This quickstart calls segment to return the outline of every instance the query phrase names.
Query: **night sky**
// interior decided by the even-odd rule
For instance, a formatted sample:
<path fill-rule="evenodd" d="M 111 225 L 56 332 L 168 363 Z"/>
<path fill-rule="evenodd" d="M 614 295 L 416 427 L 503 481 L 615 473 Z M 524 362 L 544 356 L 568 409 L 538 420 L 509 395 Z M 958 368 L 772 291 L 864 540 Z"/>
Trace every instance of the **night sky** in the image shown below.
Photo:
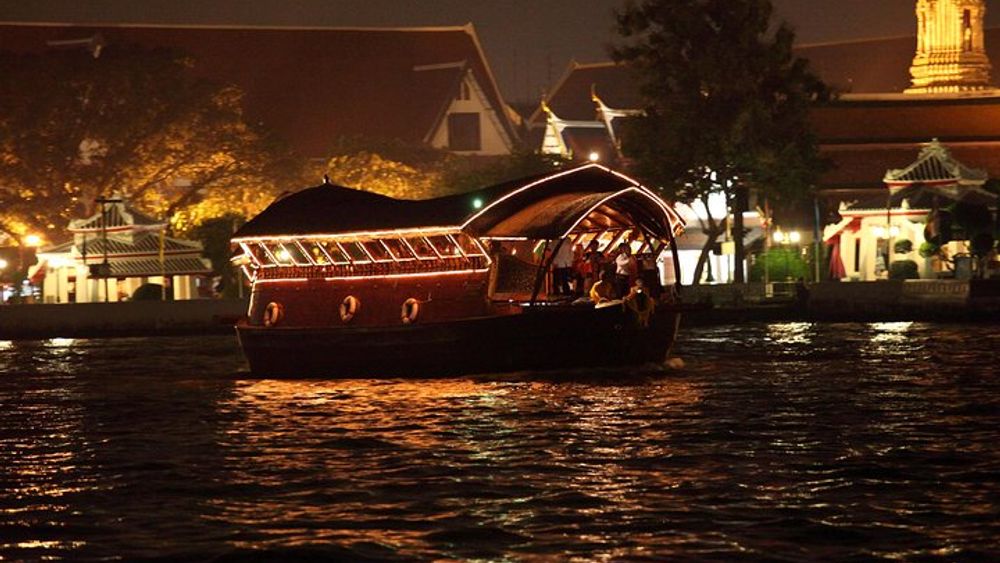
<path fill-rule="evenodd" d="M 537 100 L 543 88 L 558 77 L 572 58 L 582 62 L 607 60 L 606 45 L 614 39 L 612 12 L 624 0 L 233 0 L 0 0 L 0 21 L 174 23 L 300 26 L 381 26 L 460 25 L 473 21 L 506 97 L 512 101 Z M 774 0 L 780 16 L 795 25 L 801 42 L 809 43 L 915 34 L 914 0 Z M 988 26 L 1000 26 L 1000 2 L 989 0 Z"/>

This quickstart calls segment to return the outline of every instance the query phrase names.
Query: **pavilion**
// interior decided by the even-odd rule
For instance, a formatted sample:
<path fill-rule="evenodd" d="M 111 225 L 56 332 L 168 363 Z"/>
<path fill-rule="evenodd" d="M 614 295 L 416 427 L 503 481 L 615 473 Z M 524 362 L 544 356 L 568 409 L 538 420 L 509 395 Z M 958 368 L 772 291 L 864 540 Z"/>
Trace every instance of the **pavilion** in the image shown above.
<path fill-rule="evenodd" d="M 168 287 L 166 297 L 180 300 L 197 298 L 199 281 L 212 272 L 205 259 L 200 257 L 203 249 L 201 243 L 165 236 L 167 224 L 144 215 L 128 207 L 120 196 L 110 199 L 90 217 L 71 221 L 68 230 L 73 236 L 72 240 L 39 249 L 37 254 L 39 261 L 30 276 L 33 281 L 42 283 L 43 303 L 113 302 L 132 298 L 138 288 L 146 284 L 155 284 Z"/>
<path fill-rule="evenodd" d="M 887 278 L 889 263 L 900 260 L 912 260 L 918 264 L 920 278 L 934 278 L 941 274 L 940 265 L 919 256 L 918 249 L 925 240 L 925 230 L 934 210 L 959 201 L 996 208 L 997 196 L 984 189 L 988 176 L 986 171 L 969 167 L 955 159 L 945 145 L 934 139 L 923 146 L 916 161 L 904 168 L 887 170 L 883 179 L 886 189 L 875 195 L 868 190 L 855 192 L 853 200 L 842 199 L 839 210 L 841 221 L 825 226 L 823 241 L 831 246 L 830 277 L 843 280 L 868 281 Z M 968 241 L 952 240 L 945 245 L 945 254 L 952 257 L 969 253 Z M 896 242 L 910 240 L 909 252 L 896 252 Z"/>

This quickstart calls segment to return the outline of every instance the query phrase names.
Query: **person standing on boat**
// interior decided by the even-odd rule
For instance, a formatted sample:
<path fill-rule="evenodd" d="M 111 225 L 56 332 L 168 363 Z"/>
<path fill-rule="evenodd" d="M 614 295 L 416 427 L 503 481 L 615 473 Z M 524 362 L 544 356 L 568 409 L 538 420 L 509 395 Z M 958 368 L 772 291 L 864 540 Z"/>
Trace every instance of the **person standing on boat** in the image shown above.
<path fill-rule="evenodd" d="M 573 255 L 572 241 L 568 239 L 563 239 L 559 244 L 552 262 L 553 266 L 553 278 L 555 289 L 555 293 L 562 295 L 571 295 L 570 280 L 572 275 Z"/>
<path fill-rule="evenodd" d="M 621 243 L 618 248 L 618 253 L 615 259 L 615 275 L 617 294 L 623 296 L 629 294 L 630 282 L 630 278 L 635 270 L 635 266 L 634 259 L 630 253 L 630 249 L 627 243 Z"/>
<path fill-rule="evenodd" d="M 595 239 L 589 243 L 584 253 L 583 260 L 583 272 L 584 282 L 583 291 L 588 294 L 590 290 L 597 281 L 604 266 L 604 257 L 600 250 L 598 241 Z"/>

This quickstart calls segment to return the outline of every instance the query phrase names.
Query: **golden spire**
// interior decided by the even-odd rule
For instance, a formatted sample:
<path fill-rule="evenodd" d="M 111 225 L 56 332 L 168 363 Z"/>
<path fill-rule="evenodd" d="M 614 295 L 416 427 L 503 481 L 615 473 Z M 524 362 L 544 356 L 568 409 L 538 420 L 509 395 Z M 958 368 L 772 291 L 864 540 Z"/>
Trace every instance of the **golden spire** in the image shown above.
<path fill-rule="evenodd" d="M 923 94 L 930 93 L 948 93 L 989 89 L 993 87 L 990 78 L 991 65 L 985 50 L 983 24 L 986 11 L 985 0 L 918 0 L 916 4 L 917 28 L 917 50 L 911 67 L 912 85 L 905 93 Z"/>

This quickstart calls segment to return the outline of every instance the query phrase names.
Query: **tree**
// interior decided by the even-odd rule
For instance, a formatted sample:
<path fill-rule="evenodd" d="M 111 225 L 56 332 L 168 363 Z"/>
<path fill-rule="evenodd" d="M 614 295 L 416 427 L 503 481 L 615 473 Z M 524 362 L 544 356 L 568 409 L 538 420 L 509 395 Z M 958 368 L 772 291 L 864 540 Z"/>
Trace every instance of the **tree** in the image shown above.
<path fill-rule="evenodd" d="M 85 51 L 66 50 L 32 54 L 5 53 L 0 59 L 0 230 L 17 239 L 29 232 L 43 235 L 49 242 L 59 238 L 71 218 L 92 214 L 96 197 L 120 192 L 142 210 L 173 220 L 183 230 L 208 216 L 228 212 L 236 198 L 244 203 L 238 211 L 258 211 L 278 193 L 281 180 L 297 176 L 297 162 L 279 145 L 244 121 L 239 90 L 199 79 L 191 72 L 190 61 L 173 52 L 126 47 L 104 49 L 97 59 Z"/>
<path fill-rule="evenodd" d="M 612 50 L 613 58 L 630 66 L 641 85 L 645 114 L 628 122 L 623 133 L 623 150 L 635 163 L 635 172 L 653 185 L 659 185 L 667 198 L 683 201 L 701 200 L 706 206 L 709 194 L 723 193 L 731 205 L 737 264 L 743 262 L 743 236 L 742 213 L 747 209 L 749 191 L 776 198 L 805 193 L 823 167 L 805 119 L 812 103 L 830 98 L 830 90 L 809 70 L 807 62 L 793 54 L 794 33 L 785 23 L 773 24 L 771 0 L 645 0 L 629 3 L 616 14 L 621 40 Z M 708 237 L 695 270 L 695 282 L 700 279 L 709 252 L 728 225 L 709 215 L 704 227 Z M 736 282 L 743 282 L 742 268 L 736 268 Z"/>
<path fill-rule="evenodd" d="M 336 154 L 327 162 L 325 173 L 333 183 L 366 190 L 401 199 L 425 199 L 461 193 L 496 184 L 508 180 L 550 171 L 566 162 L 561 157 L 520 150 L 504 156 L 463 156 L 420 145 L 411 145 L 397 141 L 356 138 L 341 138 L 336 145 Z"/>

